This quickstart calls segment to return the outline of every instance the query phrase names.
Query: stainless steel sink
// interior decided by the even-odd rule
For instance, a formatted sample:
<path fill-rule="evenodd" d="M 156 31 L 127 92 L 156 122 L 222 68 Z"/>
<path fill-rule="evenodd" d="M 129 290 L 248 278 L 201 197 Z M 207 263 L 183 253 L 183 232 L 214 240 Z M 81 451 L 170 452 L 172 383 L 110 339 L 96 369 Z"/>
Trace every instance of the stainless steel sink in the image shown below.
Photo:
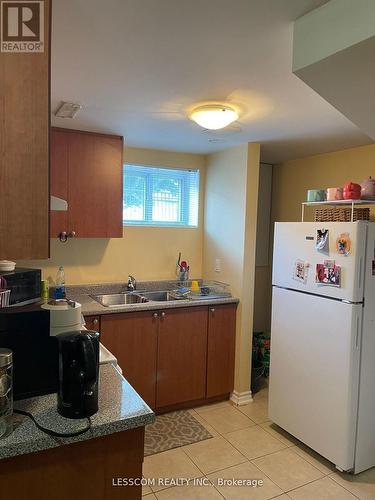
<path fill-rule="evenodd" d="M 92 298 L 105 307 L 118 307 L 132 304 L 152 302 L 161 302 L 174 301 L 179 299 L 174 294 L 169 291 L 136 291 L 139 293 L 133 292 L 113 294 L 91 295 Z M 229 294 L 214 294 L 202 295 L 190 294 L 189 297 L 181 297 L 180 299 L 188 298 L 191 300 L 202 300 L 223 298 L 232 296 Z"/>
<path fill-rule="evenodd" d="M 152 291 L 150 292 L 146 292 L 142 293 L 142 297 L 143 295 L 147 300 L 160 302 L 158 301 L 165 301 L 176 300 L 175 297 L 171 296 L 169 291 Z"/>
<path fill-rule="evenodd" d="M 154 291 L 150 292 L 142 292 L 142 295 L 150 301 L 154 301 L 159 302 L 181 300 L 185 299 L 194 300 L 208 300 L 224 298 L 231 297 L 231 293 L 224 294 L 220 294 L 210 293 L 206 295 L 204 294 L 197 294 L 191 293 L 186 296 L 182 295 L 179 297 L 176 296 L 176 294 L 170 291 Z"/>
<path fill-rule="evenodd" d="M 91 297 L 102 305 L 106 307 L 112 307 L 128 305 L 130 304 L 145 303 L 149 301 L 145 296 L 132 293 L 119 293 L 121 294 L 93 295 Z"/>

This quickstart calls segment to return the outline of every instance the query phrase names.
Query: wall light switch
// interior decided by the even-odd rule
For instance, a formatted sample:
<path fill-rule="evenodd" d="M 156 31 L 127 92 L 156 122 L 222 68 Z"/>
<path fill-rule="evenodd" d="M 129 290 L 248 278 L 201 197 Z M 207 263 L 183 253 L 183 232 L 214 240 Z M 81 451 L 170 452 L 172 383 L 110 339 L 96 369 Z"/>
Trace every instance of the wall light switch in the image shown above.
<path fill-rule="evenodd" d="M 215 258 L 215 272 L 221 272 L 221 259 L 217 258 L 216 260 Z"/>

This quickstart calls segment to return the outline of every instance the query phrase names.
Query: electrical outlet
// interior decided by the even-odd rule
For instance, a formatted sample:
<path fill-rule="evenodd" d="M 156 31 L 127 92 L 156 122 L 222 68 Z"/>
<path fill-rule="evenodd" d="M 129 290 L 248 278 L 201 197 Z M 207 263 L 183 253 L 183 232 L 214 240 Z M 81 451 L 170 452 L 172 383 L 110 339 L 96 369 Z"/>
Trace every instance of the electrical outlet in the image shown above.
<path fill-rule="evenodd" d="M 215 272 L 216 272 L 220 273 L 221 271 L 221 259 L 217 258 L 215 260 Z"/>

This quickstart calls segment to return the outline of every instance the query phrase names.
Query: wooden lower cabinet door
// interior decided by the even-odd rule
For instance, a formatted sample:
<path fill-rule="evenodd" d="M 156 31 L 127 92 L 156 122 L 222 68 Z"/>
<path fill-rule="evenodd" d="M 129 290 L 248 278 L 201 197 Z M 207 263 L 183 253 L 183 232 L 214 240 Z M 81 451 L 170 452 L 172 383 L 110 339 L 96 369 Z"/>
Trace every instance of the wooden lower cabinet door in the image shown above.
<path fill-rule="evenodd" d="M 208 341 L 207 364 L 207 398 L 227 394 L 233 391 L 234 381 L 235 340 L 236 328 L 236 304 L 228 304 L 226 305 L 210 306 L 208 309 Z"/>
<path fill-rule="evenodd" d="M 160 313 L 160 323 L 158 339 L 156 407 L 159 408 L 204 398 L 206 389 L 207 326 L 207 307 L 191 307 L 172 310 L 168 309 Z"/>
<path fill-rule="evenodd" d="M 118 363 L 122 370 L 124 376 L 150 407 L 155 408 L 156 382 L 157 334 L 159 322 L 158 314 L 153 311 L 142 312 L 102 315 L 100 328 L 101 332 L 101 343 L 116 356 Z"/>
<path fill-rule="evenodd" d="M 93 331 L 100 332 L 100 316 L 87 316 L 83 319 L 85 319 L 85 327 L 89 330 Z"/>

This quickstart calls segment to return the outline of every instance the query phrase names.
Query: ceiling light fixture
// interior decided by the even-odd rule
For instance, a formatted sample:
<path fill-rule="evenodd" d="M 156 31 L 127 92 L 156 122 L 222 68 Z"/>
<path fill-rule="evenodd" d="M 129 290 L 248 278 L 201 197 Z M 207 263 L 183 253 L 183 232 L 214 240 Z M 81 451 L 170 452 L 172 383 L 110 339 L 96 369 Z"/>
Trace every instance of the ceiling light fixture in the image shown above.
<path fill-rule="evenodd" d="M 192 120 L 205 129 L 216 130 L 221 129 L 229 125 L 238 119 L 239 116 L 237 111 L 233 108 L 229 106 L 220 104 L 208 104 L 199 106 L 193 109 L 190 114 L 190 119 Z"/>

